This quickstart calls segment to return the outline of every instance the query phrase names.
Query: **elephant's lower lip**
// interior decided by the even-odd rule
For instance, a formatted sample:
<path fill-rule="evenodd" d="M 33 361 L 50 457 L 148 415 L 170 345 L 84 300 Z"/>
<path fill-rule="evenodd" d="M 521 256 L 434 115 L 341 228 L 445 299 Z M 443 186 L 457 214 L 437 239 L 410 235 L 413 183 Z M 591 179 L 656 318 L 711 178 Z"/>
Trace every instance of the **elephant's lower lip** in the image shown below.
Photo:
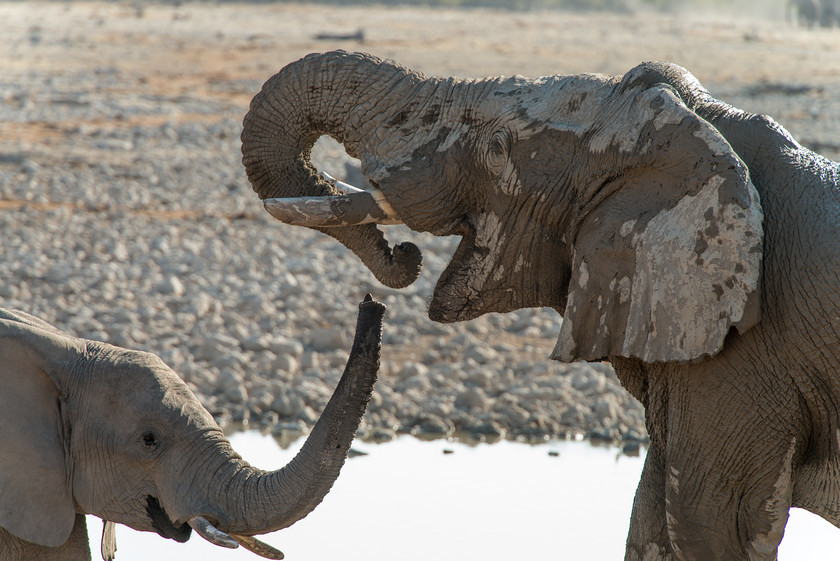
<path fill-rule="evenodd" d="M 470 319 L 465 311 L 466 307 L 466 302 L 460 307 L 455 307 L 451 305 L 445 305 L 440 302 L 450 302 L 445 298 L 434 295 L 428 309 L 428 315 L 431 320 L 440 323 L 452 323 L 466 319 Z"/>
<path fill-rule="evenodd" d="M 440 300 L 435 292 L 429 306 L 427 312 L 429 318 L 433 321 L 441 323 L 450 323 L 454 320 L 448 318 L 452 315 L 450 310 L 446 309 L 440 304 Z"/>
<path fill-rule="evenodd" d="M 190 537 L 192 529 L 188 524 L 183 524 L 175 526 L 156 497 L 147 496 L 147 501 L 146 510 L 154 530 L 162 537 L 174 540 L 181 543 L 186 542 Z"/>

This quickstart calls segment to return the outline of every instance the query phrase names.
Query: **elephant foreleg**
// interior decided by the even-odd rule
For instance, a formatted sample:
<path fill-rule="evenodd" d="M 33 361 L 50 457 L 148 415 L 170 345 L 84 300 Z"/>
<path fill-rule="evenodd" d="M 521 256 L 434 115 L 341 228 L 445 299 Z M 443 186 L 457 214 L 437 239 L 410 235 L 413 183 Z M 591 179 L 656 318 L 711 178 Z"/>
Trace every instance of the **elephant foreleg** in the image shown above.
<path fill-rule="evenodd" d="M 670 540 L 676 558 L 682 560 L 709 560 L 716 559 L 762 561 L 773 561 L 777 559 L 777 550 L 783 536 L 791 501 L 792 482 L 789 464 L 787 470 L 766 469 L 765 473 L 774 473 L 765 478 L 759 477 L 743 485 L 740 481 L 737 486 L 721 477 L 721 472 L 714 470 L 689 476 L 676 465 L 669 464 L 666 479 L 666 510 Z M 762 461 L 757 459 L 753 465 L 760 466 Z"/>
<path fill-rule="evenodd" d="M 652 445 L 648 451 L 643 471 L 634 501 L 625 557 L 625 561 L 669 561 L 673 560 L 666 520 L 665 498 L 665 458 L 660 446 Z"/>
<path fill-rule="evenodd" d="M 774 396 L 751 386 L 755 379 L 743 374 L 735 385 L 714 374 L 689 373 L 670 393 L 665 470 L 665 509 L 672 550 L 676 559 L 705 561 L 719 559 L 752 561 L 777 559 L 777 547 L 782 539 L 793 494 L 793 471 L 798 439 L 788 426 L 777 420 L 797 418 L 801 413 L 794 409 L 774 408 L 772 402 L 759 400 L 763 395 Z M 790 395 L 779 389 L 779 395 Z"/>

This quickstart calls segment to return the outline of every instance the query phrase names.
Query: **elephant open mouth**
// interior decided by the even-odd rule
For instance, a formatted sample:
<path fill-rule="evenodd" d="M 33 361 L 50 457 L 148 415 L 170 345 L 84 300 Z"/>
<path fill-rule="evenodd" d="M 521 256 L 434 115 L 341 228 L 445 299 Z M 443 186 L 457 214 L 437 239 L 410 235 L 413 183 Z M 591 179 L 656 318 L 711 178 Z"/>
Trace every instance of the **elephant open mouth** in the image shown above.
<path fill-rule="evenodd" d="M 186 523 L 179 526 L 175 526 L 164 509 L 160 504 L 157 498 L 151 496 L 147 496 L 147 500 L 146 511 L 151 521 L 154 530 L 162 537 L 174 540 L 181 543 L 188 541 L 192 532 L 192 528 Z"/>

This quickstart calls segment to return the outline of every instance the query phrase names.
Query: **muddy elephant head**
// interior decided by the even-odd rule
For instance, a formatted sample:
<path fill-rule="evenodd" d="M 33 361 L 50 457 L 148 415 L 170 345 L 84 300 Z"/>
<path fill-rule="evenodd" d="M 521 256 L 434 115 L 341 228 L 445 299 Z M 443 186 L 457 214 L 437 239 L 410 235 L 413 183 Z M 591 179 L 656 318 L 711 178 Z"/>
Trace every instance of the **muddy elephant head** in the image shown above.
<path fill-rule="evenodd" d="M 646 84 L 632 71 L 622 78 L 593 75 L 467 80 L 429 77 L 368 55 L 335 52 L 310 56 L 291 64 L 269 79 L 251 104 L 242 135 L 243 162 L 252 185 L 272 214 L 287 222 L 319 228 L 352 249 L 382 282 L 395 288 L 412 282 L 420 268 L 419 250 L 405 243 L 390 250 L 376 224 L 401 222 L 414 230 L 463 237 L 457 251 L 438 281 L 428 312 L 432 319 L 444 322 L 467 320 L 488 312 L 505 312 L 527 307 L 552 307 L 565 316 L 553 357 L 567 360 L 630 356 L 649 361 L 688 361 L 718 352 L 731 327 L 743 331 L 758 322 L 759 308 L 758 287 L 762 244 L 762 211 L 746 167 L 716 129 L 688 108 L 674 89 L 662 83 Z M 358 193 L 320 178 L 308 159 L 314 140 L 325 134 L 334 137 L 357 159 L 375 190 Z"/>
<path fill-rule="evenodd" d="M 204 409 L 185 383 L 156 356 L 68 336 L 26 314 L 0 310 L 0 439 L 5 447 L 0 462 L 0 558 L 47 559 L 89 559 L 84 514 L 94 514 L 104 519 L 103 558 L 111 559 L 115 550 L 113 524 L 118 523 L 185 542 L 193 530 L 214 543 L 226 547 L 244 547 L 269 558 L 283 558 L 281 553 L 251 536 L 285 528 L 308 514 L 326 495 L 338 475 L 370 395 L 378 372 L 383 304 L 368 300 L 361 304 L 354 344 L 344 374 L 322 415 L 297 456 L 284 468 L 269 473 L 252 467 L 236 454 L 210 414 Z"/>

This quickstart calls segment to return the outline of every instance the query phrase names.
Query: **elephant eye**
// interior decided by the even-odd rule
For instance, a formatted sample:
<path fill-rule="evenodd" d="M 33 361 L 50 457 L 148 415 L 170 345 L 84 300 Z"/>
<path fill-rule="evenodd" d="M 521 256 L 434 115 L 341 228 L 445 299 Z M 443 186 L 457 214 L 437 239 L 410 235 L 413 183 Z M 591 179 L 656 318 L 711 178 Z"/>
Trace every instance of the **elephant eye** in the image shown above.
<path fill-rule="evenodd" d="M 143 444 L 147 449 L 151 451 L 156 449 L 158 445 L 158 441 L 156 435 L 151 431 L 146 431 L 141 435 L 141 440 Z"/>

